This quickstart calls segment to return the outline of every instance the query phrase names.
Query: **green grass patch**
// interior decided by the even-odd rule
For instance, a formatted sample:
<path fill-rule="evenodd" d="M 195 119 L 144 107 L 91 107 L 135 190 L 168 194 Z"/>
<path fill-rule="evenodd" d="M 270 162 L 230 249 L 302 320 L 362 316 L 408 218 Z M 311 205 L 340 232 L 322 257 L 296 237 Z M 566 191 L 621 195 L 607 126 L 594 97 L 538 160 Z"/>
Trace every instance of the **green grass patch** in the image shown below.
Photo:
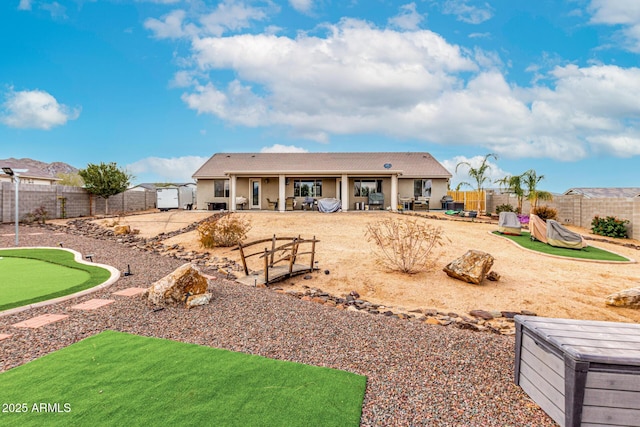
<path fill-rule="evenodd" d="M 343 371 L 283 361 L 196 345 L 111 331 L 106 331 L 51 354 L 0 374 L 0 393 L 3 403 L 22 404 L 27 410 L 22 413 L 0 413 L 0 424 L 27 426 L 111 425 L 278 426 L 359 426 L 366 382 L 366 377 Z M 39 412 L 42 402 L 58 412 Z"/>
<path fill-rule="evenodd" d="M 493 234 L 507 238 L 515 242 L 519 245 L 527 249 L 551 255 L 589 260 L 608 261 L 626 262 L 630 261 L 629 259 L 617 254 L 591 246 L 580 249 L 559 248 L 536 240 L 532 240 L 529 232 L 522 232 L 522 235 L 518 236 L 503 234 L 496 231 Z"/>
<path fill-rule="evenodd" d="M 68 251 L 54 248 L 48 249 L 20 249 L 0 250 L 0 304 L 0 311 L 31 304 L 75 293 L 98 285 L 108 280 L 111 275 L 110 271 L 101 267 L 79 263 L 75 261 L 74 254 Z"/>

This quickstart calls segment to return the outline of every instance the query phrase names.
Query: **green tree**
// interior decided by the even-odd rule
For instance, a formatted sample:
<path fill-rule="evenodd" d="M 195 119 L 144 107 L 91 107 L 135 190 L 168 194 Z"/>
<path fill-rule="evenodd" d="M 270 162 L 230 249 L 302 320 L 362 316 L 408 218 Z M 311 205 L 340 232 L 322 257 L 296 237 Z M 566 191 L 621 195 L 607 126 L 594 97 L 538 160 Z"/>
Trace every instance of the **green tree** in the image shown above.
<path fill-rule="evenodd" d="M 476 188 L 478 192 L 483 191 L 483 186 L 485 182 L 489 180 L 487 173 L 491 168 L 490 164 L 488 163 L 488 159 L 491 158 L 498 159 L 497 154 L 490 153 L 486 154 L 480 165 L 477 167 L 473 167 L 470 163 L 466 161 L 460 162 L 456 165 L 456 174 L 459 167 L 464 166 L 468 167 L 468 175 L 476 181 Z M 480 213 L 481 203 L 479 197 L 478 199 L 478 207 L 477 209 Z M 469 185 L 468 183 L 460 183 L 462 184 Z"/>
<path fill-rule="evenodd" d="M 522 178 L 524 183 L 527 188 L 527 199 L 530 201 L 532 208 L 536 208 L 539 200 L 551 200 L 554 198 L 550 192 L 538 190 L 537 187 L 540 181 L 544 179 L 544 175 L 538 176 L 535 170 L 531 169 L 522 174 Z"/>
<path fill-rule="evenodd" d="M 89 163 L 86 169 L 82 169 L 78 173 L 85 183 L 85 187 L 89 193 L 105 199 L 105 209 L 108 213 L 108 197 L 121 193 L 127 189 L 133 176 L 124 170 L 118 167 L 115 162 L 107 163 L 102 162 L 98 165 Z"/>
<path fill-rule="evenodd" d="M 60 179 L 57 185 L 63 185 L 67 186 L 80 187 L 84 186 L 84 182 L 81 176 L 77 173 L 64 173 L 60 172 L 55 176 Z"/>
<path fill-rule="evenodd" d="M 523 188 L 523 175 L 518 175 L 512 176 L 508 175 L 503 178 L 494 182 L 499 184 L 502 189 L 514 194 L 516 196 L 518 205 L 517 210 L 518 213 L 522 213 L 522 209 L 523 201 L 525 197 L 525 191 Z"/>

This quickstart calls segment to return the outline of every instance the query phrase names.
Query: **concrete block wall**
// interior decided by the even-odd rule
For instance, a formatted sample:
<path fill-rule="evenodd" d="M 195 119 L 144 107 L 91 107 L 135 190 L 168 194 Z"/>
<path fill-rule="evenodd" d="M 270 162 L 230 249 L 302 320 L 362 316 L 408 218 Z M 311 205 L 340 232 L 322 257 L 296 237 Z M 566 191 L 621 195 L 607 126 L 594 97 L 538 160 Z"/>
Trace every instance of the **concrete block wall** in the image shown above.
<path fill-rule="evenodd" d="M 579 195 L 560 195 L 554 197 L 553 201 L 538 203 L 554 208 L 558 211 L 558 220 L 561 224 L 582 227 L 590 230 L 592 221 L 595 216 L 612 216 L 622 220 L 630 220 L 627 225 L 628 237 L 640 240 L 640 198 L 605 198 L 589 199 Z M 487 200 L 488 212 L 495 212 L 495 207 L 502 204 L 510 204 L 517 208 L 517 198 L 511 195 L 503 194 L 487 194 Z M 530 202 L 525 201 L 523 205 L 523 212 L 530 212 Z"/>
<path fill-rule="evenodd" d="M 19 189 L 19 215 L 21 220 L 28 214 L 43 206 L 48 213 L 49 218 L 71 218 L 105 213 L 105 199 L 90 195 L 84 188 L 52 185 L 20 184 Z M 140 210 L 153 209 L 156 205 L 156 191 L 126 191 L 109 198 L 109 213 L 128 212 Z M 0 182 L 0 223 L 15 222 L 15 184 L 11 182 Z"/>

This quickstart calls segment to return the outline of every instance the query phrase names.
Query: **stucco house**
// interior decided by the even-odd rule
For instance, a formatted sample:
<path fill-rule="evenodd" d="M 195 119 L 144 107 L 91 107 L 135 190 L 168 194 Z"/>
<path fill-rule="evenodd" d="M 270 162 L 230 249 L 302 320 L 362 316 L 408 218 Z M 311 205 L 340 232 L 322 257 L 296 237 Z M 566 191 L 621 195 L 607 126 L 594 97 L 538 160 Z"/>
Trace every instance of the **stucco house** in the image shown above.
<path fill-rule="evenodd" d="M 314 207 L 308 201 L 326 198 L 339 200 L 343 211 L 369 208 L 370 194 L 374 193 L 384 201 L 375 207 L 397 211 L 399 205 L 407 209 L 425 205 L 413 201 L 433 200 L 432 206 L 440 207 L 440 198 L 446 195 L 451 174 L 434 158 L 427 152 L 368 152 L 364 153 L 216 153 L 192 175 L 197 184 L 197 209 L 226 209 L 233 211 L 240 209 L 275 209 L 281 211 Z"/>
<path fill-rule="evenodd" d="M 16 171 L 20 170 L 19 174 L 20 182 L 23 184 L 50 185 L 56 185 L 61 179 L 53 176 L 48 172 L 28 165 L 22 164 L 17 161 L 12 162 L 8 161 L 2 161 L 0 167 L 8 167 Z M 5 173 L 0 168 L 0 182 L 12 182 L 12 177 Z"/>

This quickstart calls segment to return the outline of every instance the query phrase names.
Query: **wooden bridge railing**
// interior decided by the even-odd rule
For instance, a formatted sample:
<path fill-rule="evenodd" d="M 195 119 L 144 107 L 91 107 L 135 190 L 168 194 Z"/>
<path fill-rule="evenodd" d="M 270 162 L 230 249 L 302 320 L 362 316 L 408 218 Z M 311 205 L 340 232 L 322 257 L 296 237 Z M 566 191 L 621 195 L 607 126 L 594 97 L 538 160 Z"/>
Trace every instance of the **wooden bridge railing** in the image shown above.
<path fill-rule="evenodd" d="M 265 283 L 269 283 L 269 269 L 274 267 L 277 263 L 288 262 L 288 271 L 287 276 L 291 276 L 294 272 L 297 257 L 304 255 L 310 255 L 309 269 L 299 270 L 295 272 L 313 271 L 315 259 L 315 244 L 320 240 L 316 240 L 315 236 L 311 239 L 304 239 L 300 237 L 277 237 L 275 235 L 271 238 L 263 239 L 245 243 L 241 242 L 238 245 L 245 274 L 249 276 L 249 270 L 246 259 L 255 256 L 259 256 L 264 259 L 264 277 Z M 248 249 L 254 246 L 271 242 L 271 249 L 266 247 L 262 250 L 250 253 L 245 253 Z M 299 251 L 302 244 L 311 244 L 310 251 Z M 281 241 L 287 241 L 283 244 L 277 244 Z"/>

